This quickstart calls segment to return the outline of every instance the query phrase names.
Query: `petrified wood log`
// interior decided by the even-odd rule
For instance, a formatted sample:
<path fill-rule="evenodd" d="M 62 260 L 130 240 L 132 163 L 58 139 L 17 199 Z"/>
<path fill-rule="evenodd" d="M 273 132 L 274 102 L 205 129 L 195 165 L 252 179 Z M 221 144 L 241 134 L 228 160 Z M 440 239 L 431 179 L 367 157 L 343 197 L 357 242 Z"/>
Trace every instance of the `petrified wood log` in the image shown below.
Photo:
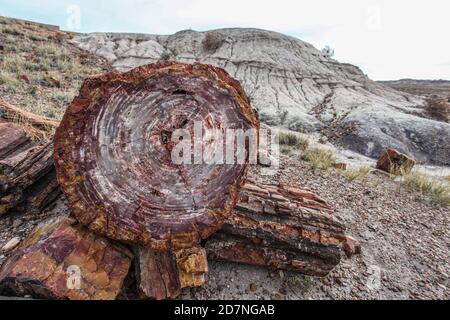
<path fill-rule="evenodd" d="M 200 64 L 193 65 L 171 62 L 163 62 L 138 68 L 126 73 L 110 73 L 86 80 L 81 89 L 80 94 L 69 107 L 55 135 L 55 155 L 58 180 L 69 201 L 74 217 L 94 231 L 110 238 L 160 251 L 183 249 L 197 245 L 201 239 L 207 238 L 221 227 L 223 221 L 231 212 L 237 199 L 238 190 L 246 170 L 246 164 L 225 165 L 217 164 L 175 164 L 171 157 L 175 142 L 170 139 L 176 129 L 185 129 L 193 138 L 196 121 L 207 128 L 223 131 L 228 128 L 254 131 L 256 138 L 259 125 L 257 117 L 240 85 L 222 69 Z M 223 148 L 223 140 L 212 139 L 207 142 L 213 151 L 217 147 Z M 250 154 L 246 143 L 245 154 Z"/>
<path fill-rule="evenodd" d="M 398 175 L 402 175 L 410 173 L 413 167 L 415 166 L 416 162 L 415 160 L 402 153 L 401 153 L 394 149 L 388 149 L 379 159 L 377 162 L 376 168 L 389 173 Z"/>
<path fill-rule="evenodd" d="M 15 296 L 31 295 L 34 297 L 48 299 L 100 300 L 115 299 L 121 288 L 123 281 L 127 274 L 132 260 L 132 253 L 127 249 L 115 244 L 104 238 L 95 235 L 84 227 L 78 224 L 74 224 L 75 220 L 63 216 L 45 221 L 34 230 L 30 235 L 12 254 L 0 269 L 0 295 Z"/>
<path fill-rule="evenodd" d="M 60 193 L 59 187 L 55 177 L 55 172 L 53 164 L 53 148 L 52 144 L 47 142 L 39 143 L 34 143 L 23 129 L 11 123 L 0 123 L 0 215 L 5 214 L 9 209 L 40 211 L 44 207 Z"/>
<path fill-rule="evenodd" d="M 241 188 L 240 199 L 233 213 L 227 220 L 223 228 L 207 241 L 206 248 L 210 257 L 214 259 L 238 262 L 300 272 L 306 274 L 316 276 L 325 276 L 340 262 L 342 244 L 345 240 L 344 227 L 332 217 L 333 209 L 313 193 L 292 187 L 256 185 L 252 183 L 248 183 Z"/>
<path fill-rule="evenodd" d="M 163 299 L 172 299 L 178 296 L 183 288 L 196 287 L 203 285 L 206 281 L 206 275 L 208 268 L 206 253 L 205 249 L 198 247 L 191 247 L 193 248 L 179 250 L 175 252 L 159 252 L 147 249 L 136 249 L 135 268 L 138 289 L 140 297 L 160 300 Z"/>

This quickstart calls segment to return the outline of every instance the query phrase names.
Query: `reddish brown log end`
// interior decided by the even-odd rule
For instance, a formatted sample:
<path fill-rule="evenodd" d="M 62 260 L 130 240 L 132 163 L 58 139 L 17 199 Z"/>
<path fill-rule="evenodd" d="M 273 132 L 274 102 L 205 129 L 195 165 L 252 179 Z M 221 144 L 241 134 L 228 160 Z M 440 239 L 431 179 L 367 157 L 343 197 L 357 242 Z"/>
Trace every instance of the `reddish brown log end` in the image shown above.
<path fill-rule="evenodd" d="M 185 129 L 193 136 L 194 124 L 197 120 L 212 129 L 224 131 L 228 128 L 248 130 L 253 130 L 257 136 L 259 121 L 240 85 L 223 70 L 209 65 L 162 62 L 137 68 L 127 73 L 110 73 L 86 80 L 78 96 L 69 107 L 55 136 L 55 155 L 58 179 L 70 203 L 73 214 L 80 222 L 96 232 L 110 238 L 160 251 L 188 248 L 196 245 L 220 228 L 224 219 L 230 214 L 236 202 L 238 190 L 247 168 L 246 164 L 224 165 L 198 165 L 174 164 L 170 156 L 174 145 L 170 135 L 177 129 Z"/>

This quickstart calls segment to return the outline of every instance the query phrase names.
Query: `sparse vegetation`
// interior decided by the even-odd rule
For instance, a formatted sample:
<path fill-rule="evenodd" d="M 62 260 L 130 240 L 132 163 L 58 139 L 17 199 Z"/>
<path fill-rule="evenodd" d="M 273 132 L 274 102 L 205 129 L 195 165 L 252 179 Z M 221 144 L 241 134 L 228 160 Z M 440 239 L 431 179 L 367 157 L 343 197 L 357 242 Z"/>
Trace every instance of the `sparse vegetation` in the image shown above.
<path fill-rule="evenodd" d="M 69 36 L 57 30 L 22 21 L 1 17 L 0 22 L 0 94 L 3 99 L 16 105 L 27 111 L 57 119 L 61 117 L 65 108 L 72 99 L 87 74 L 101 73 L 106 69 L 99 60 L 83 52 L 65 41 Z"/>
<path fill-rule="evenodd" d="M 365 167 L 360 167 L 355 169 L 339 170 L 337 171 L 350 182 L 357 181 L 362 181 L 367 177 L 370 172 L 370 167 L 364 166 Z"/>
<path fill-rule="evenodd" d="M 280 152 L 283 154 L 291 154 L 292 152 L 292 147 L 286 145 L 282 145 L 280 148 Z"/>
<path fill-rule="evenodd" d="M 306 139 L 298 136 L 296 134 L 288 132 L 289 133 L 281 132 L 279 135 L 279 141 L 280 145 L 284 146 L 297 147 L 301 150 L 304 151 L 308 148 L 309 144 L 309 140 Z"/>
<path fill-rule="evenodd" d="M 429 197 L 434 204 L 445 206 L 450 206 L 450 185 L 444 181 L 440 181 L 437 179 L 419 171 L 414 171 L 410 173 L 405 175 L 404 175 L 400 183 L 404 188 L 410 191 L 416 192 L 425 196 Z"/>
<path fill-rule="evenodd" d="M 426 104 L 428 114 L 433 118 L 440 121 L 444 121 L 448 122 L 450 119 L 450 104 L 446 99 L 441 97 L 437 95 L 433 95 L 427 99 L 427 106 Z"/>
<path fill-rule="evenodd" d="M 303 152 L 301 158 L 309 163 L 312 168 L 315 169 L 327 170 L 334 167 L 337 162 L 337 160 L 333 152 L 329 150 L 320 148 L 309 148 Z"/>
<path fill-rule="evenodd" d="M 7 92 L 14 93 L 18 91 L 21 85 L 21 82 L 17 79 L 15 75 L 10 73 L 3 70 L 0 70 L 0 86 L 4 87 L 4 88 Z"/>

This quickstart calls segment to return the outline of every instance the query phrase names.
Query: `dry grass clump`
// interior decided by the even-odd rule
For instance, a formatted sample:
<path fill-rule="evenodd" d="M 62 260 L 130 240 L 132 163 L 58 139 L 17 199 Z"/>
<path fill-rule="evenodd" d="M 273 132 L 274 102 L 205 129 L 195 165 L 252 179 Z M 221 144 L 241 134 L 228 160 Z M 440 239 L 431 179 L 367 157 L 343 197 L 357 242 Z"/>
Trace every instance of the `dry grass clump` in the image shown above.
<path fill-rule="evenodd" d="M 430 198 L 433 203 L 438 205 L 445 206 L 450 206 L 450 186 L 448 183 L 439 180 L 424 173 L 418 171 L 414 171 L 410 173 L 403 176 L 400 183 L 405 189 L 421 194 Z"/>
<path fill-rule="evenodd" d="M 289 133 L 281 132 L 279 135 L 279 141 L 280 145 L 285 146 L 294 147 L 298 147 L 300 150 L 305 151 L 309 146 L 309 140 L 306 139 L 298 136 L 296 134 L 288 132 Z"/>
<path fill-rule="evenodd" d="M 306 161 L 310 163 L 311 168 L 316 169 L 327 170 L 333 168 L 337 162 L 337 159 L 332 151 L 320 148 L 309 148 L 303 152 L 301 156 L 301 159 Z"/>
<path fill-rule="evenodd" d="M 217 32 L 208 32 L 205 36 L 205 37 L 202 43 L 204 51 L 209 52 L 214 52 L 221 47 L 224 41 L 223 35 L 221 33 Z"/>
<path fill-rule="evenodd" d="M 354 169 L 340 170 L 338 170 L 339 174 L 346 178 L 349 182 L 358 181 L 362 181 L 366 179 L 369 174 L 371 170 L 370 167 L 365 166 Z"/>
<path fill-rule="evenodd" d="M 450 119 L 450 103 L 444 98 L 437 95 L 432 95 L 431 97 L 427 98 L 427 104 L 426 106 L 428 114 L 433 118 L 440 121 L 444 121 L 448 122 Z"/>

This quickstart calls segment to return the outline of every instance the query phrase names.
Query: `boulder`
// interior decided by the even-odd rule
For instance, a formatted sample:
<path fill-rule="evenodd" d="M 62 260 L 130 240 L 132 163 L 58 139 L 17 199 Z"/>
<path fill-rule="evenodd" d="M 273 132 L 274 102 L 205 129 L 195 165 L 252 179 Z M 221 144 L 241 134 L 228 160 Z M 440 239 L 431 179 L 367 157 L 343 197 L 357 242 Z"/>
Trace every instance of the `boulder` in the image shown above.
<path fill-rule="evenodd" d="M 396 150 L 392 149 L 388 149 L 383 155 L 377 162 L 376 168 L 378 169 L 392 174 L 401 175 L 410 173 L 416 162 L 412 159 L 406 155 L 401 153 Z"/>

